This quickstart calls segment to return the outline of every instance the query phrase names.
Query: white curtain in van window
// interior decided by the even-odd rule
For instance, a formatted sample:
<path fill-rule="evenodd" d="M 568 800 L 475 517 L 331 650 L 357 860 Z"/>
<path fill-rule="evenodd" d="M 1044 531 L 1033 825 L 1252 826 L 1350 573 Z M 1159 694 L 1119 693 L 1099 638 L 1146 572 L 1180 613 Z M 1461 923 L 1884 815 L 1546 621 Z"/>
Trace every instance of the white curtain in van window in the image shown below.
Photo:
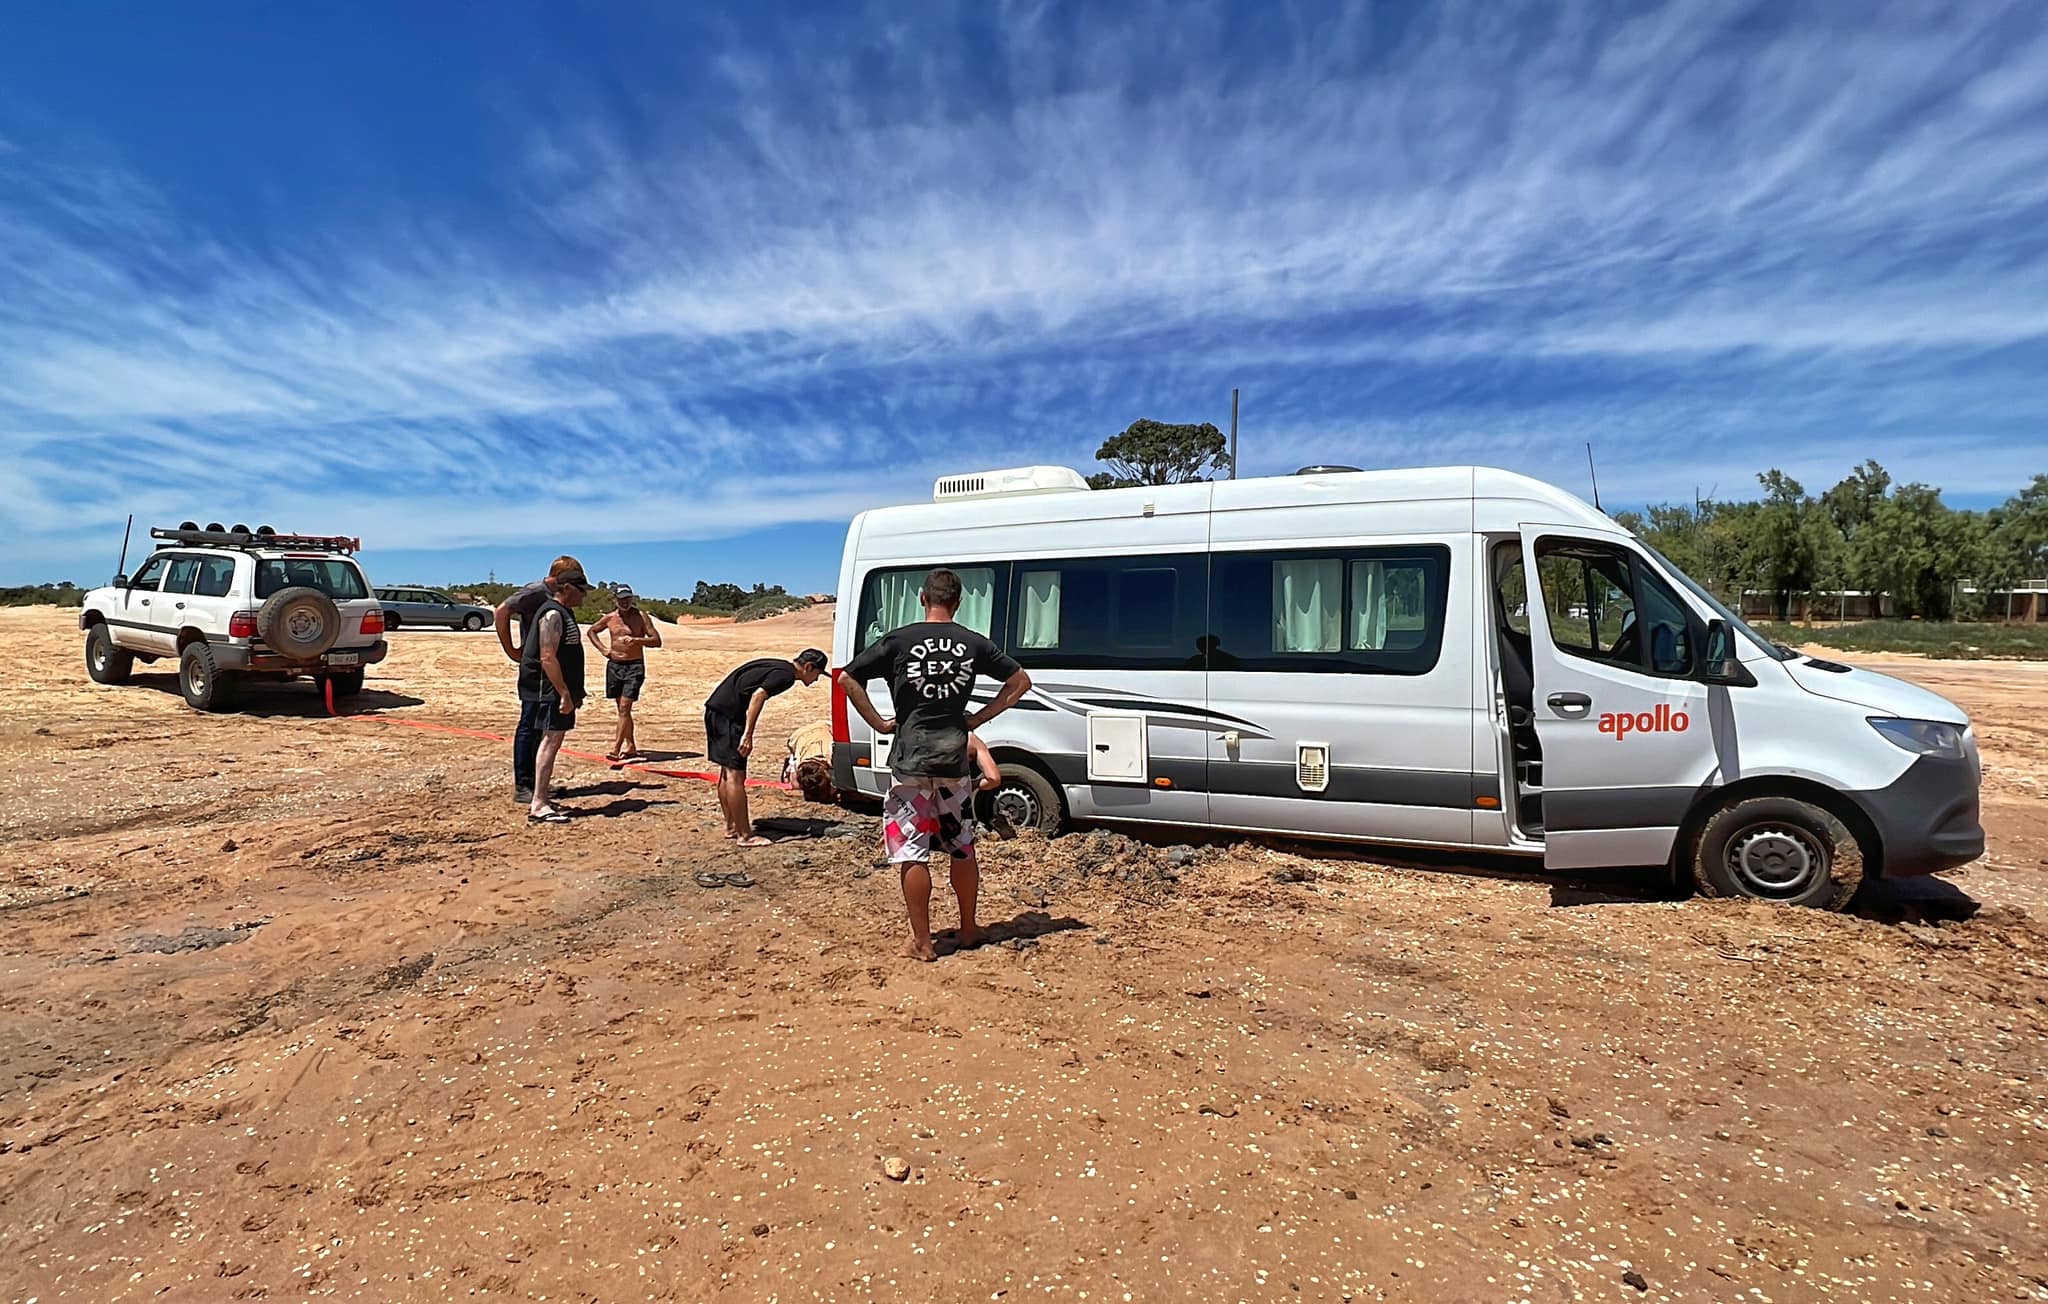
<path fill-rule="evenodd" d="M 970 568 L 956 571 L 962 585 L 962 600 L 956 618 L 959 623 L 985 636 L 993 629 L 994 591 L 994 571 L 990 568 Z"/>
<path fill-rule="evenodd" d="M 1059 646 L 1060 606 L 1060 573 L 1056 571 L 1025 571 L 1021 577 L 1020 622 L 1016 647 L 1030 649 L 1050 649 Z"/>
<path fill-rule="evenodd" d="M 923 577 L 921 573 L 884 573 L 876 577 L 876 603 L 875 616 L 864 632 L 866 644 L 872 644 L 893 630 L 920 620 L 924 611 L 919 598 Z"/>
<path fill-rule="evenodd" d="M 1343 562 L 1332 559 L 1273 562 L 1273 652 L 1335 652 L 1341 645 Z"/>
<path fill-rule="evenodd" d="M 1384 648 L 1386 640 L 1388 596 L 1384 563 L 1379 561 L 1356 561 L 1351 564 L 1351 636 L 1349 647 L 1354 650 L 1379 650 Z"/>

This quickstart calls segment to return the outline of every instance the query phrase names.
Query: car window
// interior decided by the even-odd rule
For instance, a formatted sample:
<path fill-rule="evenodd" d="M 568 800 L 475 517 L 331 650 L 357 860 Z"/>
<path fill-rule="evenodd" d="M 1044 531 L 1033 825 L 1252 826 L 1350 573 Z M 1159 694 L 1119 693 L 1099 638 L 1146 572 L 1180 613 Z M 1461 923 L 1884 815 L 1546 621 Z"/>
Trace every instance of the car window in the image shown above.
<path fill-rule="evenodd" d="M 132 577 L 130 587 L 153 590 L 157 588 L 170 561 L 168 556 L 162 554 L 153 557 Z"/>
<path fill-rule="evenodd" d="M 193 590 L 196 595 L 210 597 L 226 597 L 232 590 L 235 571 L 235 561 L 233 557 L 224 555 L 201 558 Z"/>
<path fill-rule="evenodd" d="M 192 594 L 201 558 L 190 556 L 177 556 L 172 559 L 162 589 L 165 593 Z"/>
<path fill-rule="evenodd" d="M 259 562 L 256 580 L 256 598 L 264 599 L 287 587 L 312 587 L 339 601 L 367 597 L 368 590 L 360 571 L 351 561 L 338 558 L 286 558 Z"/>

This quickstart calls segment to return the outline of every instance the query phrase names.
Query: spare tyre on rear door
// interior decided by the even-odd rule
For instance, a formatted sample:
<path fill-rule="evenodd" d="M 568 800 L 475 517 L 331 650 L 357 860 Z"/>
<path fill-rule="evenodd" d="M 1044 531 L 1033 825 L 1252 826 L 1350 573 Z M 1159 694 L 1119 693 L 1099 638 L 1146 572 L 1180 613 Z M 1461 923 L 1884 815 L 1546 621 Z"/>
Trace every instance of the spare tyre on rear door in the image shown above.
<path fill-rule="evenodd" d="M 342 615 L 333 599 L 318 589 L 306 586 L 294 586 L 279 590 L 264 601 L 257 612 L 258 634 L 272 650 L 293 660 L 314 660 L 329 650 L 342 633 Z"/>

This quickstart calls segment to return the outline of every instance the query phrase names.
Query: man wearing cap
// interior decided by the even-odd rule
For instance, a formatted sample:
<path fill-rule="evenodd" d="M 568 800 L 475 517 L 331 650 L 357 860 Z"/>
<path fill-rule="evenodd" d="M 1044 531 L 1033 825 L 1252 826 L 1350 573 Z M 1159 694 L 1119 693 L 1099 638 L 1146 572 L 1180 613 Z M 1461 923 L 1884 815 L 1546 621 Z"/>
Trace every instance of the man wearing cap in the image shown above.
<path fill-rule="evenodd" d="M 614 745 L 605 758 L 617 764 L 639 755 L 634 729 L 634 706 L 641 694 L 646 678 L 644 648 L 662 646 L 662 638 L 651 617 L 638 608 L 636 595 L 629 585 L 619 584 L 612 590 L 616 609 L 605 614 L 588 628 L 589 641 L 606 660 L 605 696 L 616 703 L 617 712 Z"/>
<path fill-rule="evenodd" d="M 745 783 L 759 717 L 766 700 L 785 692 L 796 683 L 813 684 L 829 663 L 823 651 L 813 648 L 802 651 L 792 660 L 765 658 L 748 662 L 730 673 L 706 700 L 705 717 L 708 757 L 721 768 L 717 791 L 727 827 L 725 835 L 745 847 L 765 845 L 771 840 L 755 834 L 750 818 Z"/>
<path fill-rule="evenodd" d="M 516 665 L 521 664 L 530 624 L 543 605 L 554 597 L 561 578 L 573 574 L 587 587 L 579 561 L 564 554 L 553 562 L 547 576 L 522 587 L 496 606 L 494 613 L 495 629 L 505 655 Z M 513 762 L 516 802 L 531 805 L 536 769 L 536 758 L 543 738 L 537 705 L 522 698 L 520 719 L 513 738 Z M 518 621 L 518 641 L 513 638 L 513 621 Z"/>
<path fill-rule="evenodd" d="M 520 681 L 521 704 L 531 706 L 541 739 L 536 751 L 536 767 L 528 818 L 532 822 L 554 824 L 567 822 L 569 816 L 553 804 L 552 774 L 567 732 L 572 729 L 585 696 L 583 642 L 574 611 L 587 598 L 591 585 L 579 569 L 556 576 L 553 594 L 539 607 L 522 651 Z"/>

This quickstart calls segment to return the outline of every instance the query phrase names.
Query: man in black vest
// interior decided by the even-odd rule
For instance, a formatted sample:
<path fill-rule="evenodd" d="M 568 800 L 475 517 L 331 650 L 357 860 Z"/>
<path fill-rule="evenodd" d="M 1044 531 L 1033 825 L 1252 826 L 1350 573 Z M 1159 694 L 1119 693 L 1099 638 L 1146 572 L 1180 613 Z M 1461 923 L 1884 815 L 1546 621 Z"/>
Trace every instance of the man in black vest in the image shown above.
<path fill-rule="evenodd" d="M 585 696 L 583 639 L 573 611 L 588 595 L 591 585 L 580 567 L 555 576 L 552 594 L 539 607 L 522 650 L 518 691 L 523 705 L 532 707 L 540 739 L 528 819 L 535 823 L 565 823 L 569 817 L 551 803 L 552 773 L 567 731 L 571 729 Z"/>

